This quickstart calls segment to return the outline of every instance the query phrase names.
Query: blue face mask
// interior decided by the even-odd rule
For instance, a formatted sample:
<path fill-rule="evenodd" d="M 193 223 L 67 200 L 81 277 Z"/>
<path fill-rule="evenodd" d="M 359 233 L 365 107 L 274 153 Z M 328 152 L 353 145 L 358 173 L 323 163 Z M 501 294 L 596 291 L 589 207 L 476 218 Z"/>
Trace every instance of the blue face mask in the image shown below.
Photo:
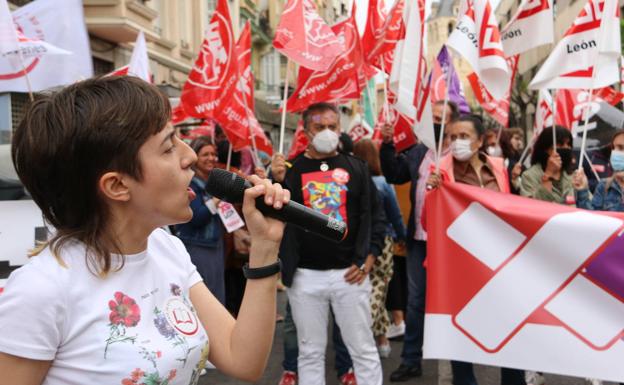
<path fill-rule="evenodd" d="M 611 153 L 610 161 L 612 169 L 615 171 L 624 171 L 624 151 L 620 151 L 614 150 Z"/>

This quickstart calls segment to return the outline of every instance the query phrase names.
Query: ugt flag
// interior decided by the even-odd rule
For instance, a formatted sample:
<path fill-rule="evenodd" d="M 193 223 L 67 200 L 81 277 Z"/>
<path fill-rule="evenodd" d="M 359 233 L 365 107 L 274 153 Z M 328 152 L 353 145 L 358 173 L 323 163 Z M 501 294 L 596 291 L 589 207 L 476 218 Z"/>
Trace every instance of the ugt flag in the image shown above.
<path fill-rule="evenodd" d="M 289 58 L 302 66 L 312 70 L 325 71 L 341 52 L 342 47 L 336 35 L 318 14 L 315 5 L 312 0 L 288 0 L 285 6 L 275 33 L 273 44 L 276 49 Z"/>
<path fill-rule="evenodd" d="M 458 183 L 444 183 L 440 188 L 428 194 L 426 204 L 427 233 L 427 289 L 424 350 L 424 358 L 450 359 L 620 382 L 624 380 L 623 356 L 624 302 L 624 214 L 586 211 L 566 206 L 491 191 Z"/>
<path fill-rule="evenodd" d="M 552 43 L 554 39 L 554 20 L 552 0 L 523 0 L 514 16 L 501 32 L 502 36 L 501 38 L 505 54 L 508 57 L 522 53 L 539 46 Z"/>
<path fill-rule="evenodd" d="M 215 118 L 220 105 L 232 95 L 236 87 L 238 71 L 237 67 L 235 43 L 227 0 L 219 0 L 215 11 L 210 21 L 196 61 L 183 88 L 180 99 L 180 103 L 187 115 L 191 117 L 202 118 Z"/>
<path fill-rule="evenodd" d="M 24 57 L 24 63 L 33 91 L 37 92 L 53 87 L 69 84 L 93 76 L 92 58 L 83 13 L 82 2 L 78 0 L 57 1 L 53 0 L 38 0 L 15 10 L 12 14 L 20 39 L 19 45 Z M 0 91 L 29 92 L 21 64 L 15 66 L 15 60 L 8 56 L 0 57 Z M 41 55 L 32 51 L 41 51 Z M 28 51 L 24 55 L 24 48 Z"/>
<path fill-rule="evenodd" d="M 137 37 L 131 56 L 129 64 L 118 69 L 111 73 L 110 75 L 122 76 L 127 75 L 139 77 L 147 82 L 152 83 L 152 78 L 149 66 L 149 59 L 145 37 L 143 31 L 140 31 Z"/>
<path fill-rule="evenodd" d="M 529 85 L 530 89 L 553 88 L 577 89 L 584 88 L 590 89 L 604 87 L 619 81 L 619 73 L 618 60 L 621 54 L 619 12 L 617 0 L 589 0 L 560 41 L 553 50 Z"/>

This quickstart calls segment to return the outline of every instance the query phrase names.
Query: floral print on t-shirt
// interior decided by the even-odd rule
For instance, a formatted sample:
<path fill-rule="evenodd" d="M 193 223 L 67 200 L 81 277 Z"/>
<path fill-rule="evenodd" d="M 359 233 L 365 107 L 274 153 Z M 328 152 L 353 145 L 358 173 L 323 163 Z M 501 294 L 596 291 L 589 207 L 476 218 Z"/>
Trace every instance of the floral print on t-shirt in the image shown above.
<path fill-rule="evenodd" d="M 109 301 L 108 305 L 110 310 L 109 318 L 110 322 L 109 326 L 110 334 L 106 341 L 106 345 L 104 351 L 104 358 L 106 358 L 109 346 L 114 343 L 123 342 L 129 342 L 134 343 L 138 335 L 128 335 L 127 328 L 135 327 L 139 322 L 141 318 L 140 313 L 140 309 L 135 300 L 120 291 L 114 293 L 114 299 Z"/>
<path fill-rule="evenodd" d="M 130 343 L 136 346 L 138 355 L 144 360 L 145 364 L 131 372 L 128 377 L 121 379 L 121 385 L 169 385 L 176 376 L 178 372 L 186 367 L 189 356 L 194 349 L 202 348 L 202 353 L 199 362 L 191 369 L 185 370 L 192 370 L 190 385 L 197 383 L 201 371 L 205 365 L 208 352 L 208 344 L 190 346 L 188 338 L 196 333 L 200 325 L 192 304 L 186 297 L 178 284 L 171 283 L 169 289 L 171 296 L 162 303 L 162 307 L 154 306 L 152 322 L 153 326 L 158 332 L 170 345 L 174 349 L 166 351 L 168 355 L 178 353 L 174 360 L 180 363 L 178 368 L 167 370 L 158 367 L 164 352 L 150 348 L 154 341 L 142 342 L 138 333 L 132 333 L 132 328 L 136 327 L 142 319 L 141 309 L 135 300 L 128 295 L 120 291 L 115 292 L 108 304 L 109 312 L 109 333 L 104 350 L 104 358 L 110 351 L 110 345 L 118 343 Z"/>

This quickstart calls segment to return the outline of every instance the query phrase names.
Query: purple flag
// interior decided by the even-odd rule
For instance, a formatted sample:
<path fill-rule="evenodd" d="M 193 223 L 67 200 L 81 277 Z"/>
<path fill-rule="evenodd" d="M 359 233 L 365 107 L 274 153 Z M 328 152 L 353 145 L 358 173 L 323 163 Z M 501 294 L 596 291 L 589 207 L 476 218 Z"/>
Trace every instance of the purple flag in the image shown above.
<path fill-rule="evenodd" d="M 451 58 L 445 45 L 443 45 L 434 64 L 432 72 L 432 83 L 431 94 L 433 103 L 444 100 L 446 91 L 446 81 L 447 71 L 450 71 L 450 86 L 448 92 L 449 100 L 457 104 L 458 107 L 461 114 L 470 114 L 471 112 L 470 108 L 465 98 L 460 80 L 459 79 L 452 63 Z"/>

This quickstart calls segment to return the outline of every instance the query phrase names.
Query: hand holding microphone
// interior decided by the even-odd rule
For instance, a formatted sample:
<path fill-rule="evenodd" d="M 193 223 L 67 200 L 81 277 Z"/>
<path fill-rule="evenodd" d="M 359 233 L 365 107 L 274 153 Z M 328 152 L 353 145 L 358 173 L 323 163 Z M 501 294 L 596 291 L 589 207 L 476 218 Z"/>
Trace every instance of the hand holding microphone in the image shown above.
<path fill-rule="evenodd" d="M 255 206 L 263 215 L 293 224 L 303 229 L 324 237 L 335 242 L 339 242 L 345 239 L 347 235 L 347 227 L 345 223 L 320 213 L 296 202 L 288 201 L 280 208 L 281 204 L 275 203 L 266 197 L 257 196 Z M 253 187 L 251 183 L 238 175 L 221 169 L 213 169 L 208 178 L 205 189 L 210 194 L 231 203 L 241 203 L 245 194 L 245 190 Z M 255 175 L 252 180 L 258 183 L 262 183 Z M 265 183 L 271 184 L 267 180 Z"/>

